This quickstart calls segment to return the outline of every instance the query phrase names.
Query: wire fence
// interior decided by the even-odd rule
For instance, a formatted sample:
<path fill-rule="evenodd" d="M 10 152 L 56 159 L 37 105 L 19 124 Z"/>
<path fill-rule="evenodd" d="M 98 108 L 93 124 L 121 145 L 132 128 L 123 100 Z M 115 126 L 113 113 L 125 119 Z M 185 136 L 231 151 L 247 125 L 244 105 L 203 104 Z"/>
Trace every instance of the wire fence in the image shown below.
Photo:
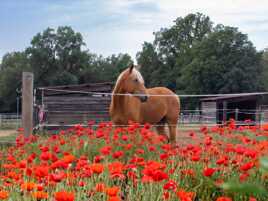
<path fill-rule="evenodd" d="M 12 113 L 0 113 L 0 129 L 18 129 L 21 125 L 21 116 L 20 114 Z"/>
<path fill-rule="evenodd" d="M 215 125 L 217 124 L 217 119 L 215 115 L 214 114 L 215 112 L 224 111 L 222 110 L 211 109 L 207 110 L 182 110 L 179 118 L 178 125 L 189 126 L 195 125 L 197 126 L 202 124 Z M 21 125 L 21 116 L 20 114 L 12 113 L 0 113 L 0 129 L 16 129 L 20 127 Z M 255 119 L 250 122 L 256 124 L 261 124 L 268 123 L 268 110 L 247 110 L 249 109 L 240 110 L 226 109 L 226 113 L 231 114 L 251 114 L 260 115 L 260 117 L 257 122 Z M 73 124 L 78 123 L 86 124 L 90 121 L 94 120 L 94 115 L 85 115 L 85 117 L 82 122 L 76 122 Z M 43 124 L 44 125 L 49 125 L 45 118 Z M 238 124 L 243 124 L 244 122 L 237 120 L 236 120 Z M 61 114 L 62 112 L 62 118 L 64 115 L 62 111 L 57 111 L 57 113 Z M 211 111 L 211 114 L 207 113 Z M 110 119 L 104 119 L 108 121 Z"/>
<path fill-rule="evenodd" d="M 231 109 L 207 108 L 191 110 L 181 110 L 179 119 L 178 124 L 188 125 L 197 124 L 220 124 L 217 121 L 217 117 L 221 113 L 236 120 L 240 124 L 244 123 L 239 119 L 239 115 L 251 115 L 255 117 L 254 119 L 251 119 L 254 124 L 260 124 L 268 122 L 268 107 L 265 109 Z M 144 96 L 144 94 L 130 94 L 110 93 L 106 93 L 91 91 L 85 91 L 67 90 L 43 88 L 37 88 L 42 91 L 42 104 L 43 100 L 44 90 L 72 94 L 79 94 L 90 95 L 95 97 L 102 96 Z M 197 97 L 201 98 L 210 97 L 236 97 L 246 95 L 267 95 L 268 92 L 257 92 L 253 93 L 248 93 L 226 94 L 189 94 L 155 95 L 148 95 L 151 96 L 166 96 L 191 97 Z M 9 113 L 0 114 L 0 129 L 5 128 L 18 128 L 21 124 L 21 115 L 17 114 Z M 44 117 L 40 123 L 39 117 L 40 113 L 35 115 L 34 119 L 35 118 L 38 125 L 37 126 L 41 123 L 44 125 L 50 124 L 46 118 L 46 114 L 52 112 L 57 115 L 57 120 L 66 117 L 66 112 L 61 110 L 57 110 L 49 111 L 45 108 L 42 112 Z M 73 115 L 83 115 L 82 122 L 73 122 L 76 123 L 85 123 L 95 119 L 96 115 L 92 113 L 82 109 L 81 107 L 82 111 L 76 111 L 72 114 L 70 116 L 71 119 Z M 106 116 L 103 120 L 110 120 Z M 103 114 L 97 114 L 101 116 Z"/>
<path fill-rule="evenodd" d="M 268 95 L 268 92 L 253 92 L 251 93 L 236 93 L 216 94 L 146 94 L 147 96 L 158 97 L 171 97 L 175 96 L 180 97 L 187 97 L 185 98 L 194 97 L 220 97 L 218 96 L 225 97 L 235 96 L 252 95 Z M 141 97 L 145 96 L 145 94 L 141 94 L 135 93 L 136 94 L 124 93 L 118 93 L 98 92 L 93 91 L 73 90 L 61 89 L 49 88 L 36 88 L 39 90 L 44 91 L 42 90 L 50 91 L 68 93 L 79 94 L 83 94 L 99 96 L 134 96 Z"/>
<path fill-rule="evenodd" d="M 178 120 L 178 125 L 186 127 L 190 126 L 191 127 L 194 125 L 198 126 L 206 124 L 207 125 L 220 125 L 224 122 L 217 122 L 217 113 L 224 110 L 210 110 L 210 113 L 207 112 L 207 110 L 181 110 Z M 247 110 L 231 109 L 233 110 L 228 109 L 225 113 L 233 116 L 229 116 L 229 119 L 232 118 L 240 125 L 245 125 L 249 124 L 260 125 L 268 122 L 268 110 Z M 102 114 L 97 115 L 93 114 L 89 111 L 76 111 L 72 114 L 68 113 L 70 118 L 76 117 L 77 114 L 79 116 L 84 115 L 80 122 L 77 121 L 69 122 L 68 127 L 80 123 L 86 126 L 88 122 L 93 121 L 96 123 L 100 123 L 101 121 L 95 121 L 97 119 L 101 119 L 104 121 L 110 121 L 110 118 L 106 116 L 102 118 Z M 246 124 L 244 120 L 240 120 L 238 116 L 242 114 L 253 114 L 255 119 L 248 119 Z M 62 124 L 49 123 L 45 117 L 42 126 L 65 126 L 64 122 L 60 123 Z M 66 111 L 52 111 L 56 113 L 59 120 L 66 118 Z M 159 124 L 155 124 L 155 126 L 164 126 Z M 126 126 L 125 124 L 121 126 Z"/>

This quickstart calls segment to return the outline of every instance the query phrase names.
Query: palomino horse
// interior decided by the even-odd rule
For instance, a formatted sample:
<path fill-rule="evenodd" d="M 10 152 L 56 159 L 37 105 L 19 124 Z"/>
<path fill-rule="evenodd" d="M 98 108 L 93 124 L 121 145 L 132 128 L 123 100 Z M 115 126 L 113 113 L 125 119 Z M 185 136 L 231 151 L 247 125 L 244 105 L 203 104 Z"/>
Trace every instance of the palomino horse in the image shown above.
<path fill-rule="evenodd" d="M 169 139 L 171 143 L 175 143 L 176 141 L 177 124 L 179 116 L 180 106 L 180 100 L 172 91 L 165 87 L 145 88 L 143 78 L 139 71 L 132 65 L 121 73 L 116 82 L 113 92 L 113 94 L 110 106 L 110 114 L 112 122 L 116 125 L 127 125 L 130 120 L 136 122 L 143 124 L 145 123 L 156 124 L 163 124 L 167 123 L 169 128 Z M 164 134 L 164 126 L 157 127 L 157 132 L 160 134 Z"/>

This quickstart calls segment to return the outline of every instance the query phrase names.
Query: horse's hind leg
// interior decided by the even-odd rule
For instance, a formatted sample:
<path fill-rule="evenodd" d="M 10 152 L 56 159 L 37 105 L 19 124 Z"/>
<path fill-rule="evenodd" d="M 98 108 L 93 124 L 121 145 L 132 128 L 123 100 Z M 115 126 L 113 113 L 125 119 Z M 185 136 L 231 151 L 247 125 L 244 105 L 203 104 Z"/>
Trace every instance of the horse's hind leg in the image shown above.
<path fill-rule="evenodd" d="M 165 125 L 157 125 L 156 128 L 158 134 L 161 135 L 165 135 Z"/>
<path fill-rule="evenodd" d="M 169 138 L 171 143 L 175 145 L 176 144 L 176 140 L 178 139 L 176 139 L 177 133 L 177 122 L 175 121 L 168 121 L 169 133 Z"/>
<path fill-rule="evenodd" d="M 165 128 L 165 124 L 160 125 L 156 126 L 157 133 L 162 136 L 164 136 L 167 140 L 168 142 L 169 140 L 169 139 L 167 135 L 166 136 Z"/>
<path fill-rule="evenodd" d="M 165 129 L 166 123 L 166 119 L 167 118 L 163 117 L 160 122 L 157 123 L 156 128 L 158 134 L 163 136 L 167 137 L 168 141 L 169 139 L 166 134 Z"/>

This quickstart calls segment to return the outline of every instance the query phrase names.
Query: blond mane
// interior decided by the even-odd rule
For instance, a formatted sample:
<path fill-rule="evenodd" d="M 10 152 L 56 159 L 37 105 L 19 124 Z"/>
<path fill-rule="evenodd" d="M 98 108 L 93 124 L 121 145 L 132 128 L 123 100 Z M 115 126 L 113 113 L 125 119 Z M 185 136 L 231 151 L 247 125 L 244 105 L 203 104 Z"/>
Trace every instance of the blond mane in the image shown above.
<path fill-rule="evenodd" d="M 134 76 L 133 78 L 139 79 L 137 80 L 142 83 L 143 84 L 144 84 L 144 80 L 140 72 L 135 68 L 133 68 L 133 69 L 130 76 Z M 127 69 L 120 74 L 117 79 L 116 82 L 113 92 L 114 93 L 118 91 L 118 87 L 122 79 L 126 72 L 127 73 L 129 70 L 129 68 Z"/>

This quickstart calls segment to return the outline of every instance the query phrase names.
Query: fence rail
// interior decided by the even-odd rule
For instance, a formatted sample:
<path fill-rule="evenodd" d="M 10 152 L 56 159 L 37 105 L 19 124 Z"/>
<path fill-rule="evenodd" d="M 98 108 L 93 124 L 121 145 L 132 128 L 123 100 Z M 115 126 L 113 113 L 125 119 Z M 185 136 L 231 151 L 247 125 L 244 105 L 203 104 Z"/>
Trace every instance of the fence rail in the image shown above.
<path fill-rule="evenodd" d="M 12 113 L 0 113 L 0 129 L 9 129 L 7 128 L 17 129 L 21 124 L 21 115 L 16 114 Z"/>
<path fill-rule="evenodd" d="M 201 110 L 196 111 L 198 110 L 193 111 L 185 110 L 180 115 L 179 122 L 177 123 L 182 124 L 216 124 L 217 120 L 215 116 L 216 115 L 210 115 L 208 114 L 204 115 Z M 16 129 L 21 126 L 21 115 L 19 114 L 20 115 L 13 113 L 0 113 L 0 129 L 6 129 L 11 128 Z M 268 122 L 268 118 L 264 115 L 262 115 L 258 122 L 254 122 L 254 123 L 259 124 L 266 123 Z M 85 123 L 90 120 L 94 120 L 94 114 L 92 114 L 83 119 L 84 122 L 78 122 L 81 123 Z M 62 112 L 60 110 L 59 115 L 59 119 L 61 118 L 61 114 Z M 46 122 L 46 120 L 42 123 L 47 124 L 50 122 Z M 256 114 L 260 111 L 255 111 Z M 62 114 L 63 116 L 66 114 Z M 268 110 L 264 111 L 267 112 L 267 111 Z M 263 111 L 260 112 L 263 113 Z M 107 119 L 108 121 L 108 116 Z"/>

